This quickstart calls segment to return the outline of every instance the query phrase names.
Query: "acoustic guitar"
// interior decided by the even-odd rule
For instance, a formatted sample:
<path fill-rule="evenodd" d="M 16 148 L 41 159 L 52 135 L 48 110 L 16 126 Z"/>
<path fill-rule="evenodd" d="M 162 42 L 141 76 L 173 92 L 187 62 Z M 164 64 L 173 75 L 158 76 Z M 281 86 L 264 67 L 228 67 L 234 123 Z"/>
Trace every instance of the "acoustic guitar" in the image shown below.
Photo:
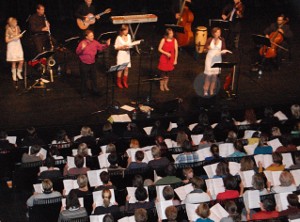
<path fill-rule="evenodd" d="M 90 25 L 95 24 L 96 20 L 97 15 L 98 16 L 101 16 L 105 14 L 107 14 L 111 12 L 111 9 L 109 8 L 104 11 L 98 14 L 94 15 L 91 13 L 90 13 L 84 17 L 88 18 L 87 20 L 83 19 L 77 18 L 77 24 L 80 29 L 83 30 L 87 29 Z"/>

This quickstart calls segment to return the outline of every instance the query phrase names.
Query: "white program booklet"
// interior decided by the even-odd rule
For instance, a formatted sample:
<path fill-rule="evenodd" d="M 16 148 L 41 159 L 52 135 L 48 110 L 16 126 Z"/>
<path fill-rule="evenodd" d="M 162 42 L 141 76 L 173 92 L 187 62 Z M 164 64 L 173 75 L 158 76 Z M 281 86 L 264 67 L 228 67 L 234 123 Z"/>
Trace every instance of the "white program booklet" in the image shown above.
<path fill-rule="evenodd" d="M 170 122 L 169 124 L 168 131 L 170 131 L 174 128 L 177 128 L 178 127 L 177 123 Z"/>
<path fill-rule="evenodd" d="M 35 155 L 38 156 L 41 154 L 42 156 L 42 160 L 45 160 L 47 156 L 47 150 L 46 150 L 43 148 L 39 149 L 41 150 Z M 31 145 L 29 148 L 28 154 L 31 155 Z"/>
<path fill-rule="evenodd" d="M 135 108 L 131 106 L 127 105 L 124 105 L 120 107 L 120 108 L 130 112 L 134 110 Z"/>
<path fill-rule="evenodd" d="M 119 115 L 111 115 L 108 120 L 111 122 L 120 122 L 122 123 L 127 122 L 131 122 L 131 119 L 128 114 L 123 114 Z"/>
<path fill-rule="evenodd" d="M 100 174 L 104 171 L 108 172 L 107 171 L 107 169 L 100 169 L 98 170 L 93 170 L 87 171 L 87 175 L 90 187 L 96 187 L 102 185 L 103 185 L 103 183 L 100 178 Z"/>
<path fill-rule="evenodd" d="M 215 164 L 212 164 L 204 166 L 203 167 L 205 171 L 209 178 L 213 178 L 216 174 L 216 170 L 218 163 L 213 163 Z"/>
<path fill-rule="evenodd" d="M 205 182 L 207 187 L 207 191 L 210 191 L 211 195 L 214 197 L 219 193 L 221 193 L 225 191 L 224 182 L 223 184 L 223 179 L 221 178 L 215 178 L 213 179 L 206 179 Z"/>
<path fill-rule="evenodd" d="M 252 187 L 252 178 L 255 173 L 255 171 L 253 170 L 250 170 L 246 171 L 240 171 L 240 174 L 239 172 L 241 180 L 244 186 L 245 187 L 247 188 Z"/>
<path fill-rule="evenodd" d="M 135 219 L 134 215 L 132 216 L 130 216 L 124 217 L 118 220 L 118 222 L 136 222 Z M 92 222 L 91 220 L 90 222 Z"/>
<path fill-rule="evenodd" d="M 294 178 L 296 185 L 299 186 L 300 184 L 300 169 L 296 169 L 298 170 L 292 170 L 290 171 Z"/>
<path fill-rule="evenodd" d="M 15 144 L 16 144 L 17 136 L 7 136 L 6 139 L 10 142 L 8 143 Z"/>
<path fill-rule="evenodd" d="M 274 163 L 273 162 L 272 155 L 271 154 L 258 154 L 260 155 L 255 155 L 254 157 L 256 164 L 257 167 L 259 167 L 258 162 L 261 162 L 263 167 L 266 168 L 270 166 L 270 165 Z"/>
<path fill-rule="evenodd" d="M 167 219 L 165 213 L 165 209 L 170 206 L 173 206 L 173 201 L 171 200 L 167 200 L 169 201 L 165 201 L 157 202 L 155 203 L 158 216 L 158 217 L 160 220 L 164 220 Z"/>
<path fill-rule="evenodd" d="M 230 174 L 234 176 L 238 174 L 239 174 L 240 170 L 240 163 L 234 162 L 229 162 L 229 166 Z"/>
<path fill-rule="evenodd" d="M 293 159 L 291 153 L 282 153 L 283 161 L 283 165 L 285 165 L 285 168 L 289 168 L 290 166 L 294 165 Z"/>
<path fill-rule="evenodd" d="M 191 183 L 188 184 L 183 186 L 181 186 L 175 189 L 174 190 L 178 196 L 181 201 L 185 200 L 185 199 L 187 195 L 188 194 L 192 191 L 194 190 L 194 189 Z"/>
<path fill-rule="evenodd" d="M 190 131 L 192 131 L 198 123 L 193 123 L 188 126 L 188 127 Z"/>
<path fill-rule="evenodd" d="M 258 145 L 258 143 L 254 143 L 256 144 L 246 145 L 245 144 L 244 148 L 247 154 L 249 155 L 253 155 L 255 150 Z"/>
<path fill-rule="evenodd" d="M 288 209 L 289 204 L 287 200 L 287 198 L 288 194 L 292 194 L 292 192 L 287 192 L 283 193 L 278 193 L 274 195 L 275 201 L 276 201 L 276 205 L 278 209 L 278 211 L 282 211 Z"/>
<path fill-rule="evenodd" d="M 278 147 L 282 146 L 282 144 L 279 140 L 278 138 L 271 140 L 267 142 L 268 145 L 272 147 L 273 151 L 274 153 Z"/>
<path fill-rule="evenodd" d="M 109 162 L 108 161 L 108 157 L 110 153 L 102 153 L 104 154 L 100 154 L 98 157 L 98 161 L 101 169 L 102 168 L 106 168 L 110 166 Z"/>
<path fill-rule="evenodd" d="M 248 209 L 260 208 L 260 197 L 259 190 L 248 190 L 243 194 L 243 198 L 244 204 L 247 210 Z"/>
<path fill-rule="evenodd" d="M 153 127 L 151 126 L 149 127 L 144 127 L 143 129 L 149 137 L 150 133 L 151 135 L 151 131 Z"/>
<path fill-rule="evenodd" d="M 103 205 L 102 190 L 100 191 L 96 191 L 91 194 L 93 194 L 93 198 L 95 205 L 96 203 L 96 208 L 97 206 L 101 206 Z M 111 193 L 111 198 L 110 202 L 111 204 L 115 204 L 116 200 L 115 201 L 115 196 L 114 189 L 110 189 Z"/>
<path fill-rule="evenodd" d="M 74 189 L 78 189 L 79 187 L 77 181 L 78 180 L 66 179 L 64 180 L 63 181 L 65 191 L 65 195 L 68 195 L 71 190 Z"/>
<path fill-rule="evenodd" d="M 40 184 L 33 184 L 34 190 L 36 193 L 43 193 L 42 183 L 38 183 Z"/>
<path fill-rule="evenodd" d="M 244 135 L 243 139 L 247 139 L 252 138 L 253 133 L 258 132 L 254 130 L 246 130 L 244 131 Z"/>
<path fill-rule="evenodd" d="M 195 221 L 200 217 L 196 214 L 196 210 L 199 205 L 200 204 L 192 204 L 186 203 L 186 211 L 188 218 L 189 221 Z"/>
<path fill-rule="evenodd" d="M 270 181 L 272 186 L 279 186 L 281 184 L 279 180 L 280 174 L 283 172 L 281 171 L 264 171 L 264 173 L 268 181 Z"/>
<path fill-rule="evenodd" d="M 156 186 L 156 190 L 157 196 L 158 201 L 166 201 L 164 197 L 163 196 L 163 191 L 164 187 L 169 186 L 167 185 L 159 185 L 161 186 Z"/>
<path fill-rule="evenodd" d="M 105 214 L 101 214 L 103 215 L 91 215 L 89 216 L 90 220 L 90 222 L 103 222 L 103 218 L 107 215 Z"/>
<path fill-rule="evenodd" d="M 279 111 L 275 113 L 274 116 L 275 117 L 277 117 L 280 121 L 284 121 L 288 120 L 288 117 L 281 111 Z"/>
<path fill-rule="evenodd" d="M 216 204 L 212 207 L 210 209 L 211 214 L 210 214 L 209 218 L 214 221 L 217 222 L 219 222 L 222 218 L 227 217 L 228 217 L 229 213 L 218 203 Z"/>
<path fill-rule="evenodd" d="M 227 157 L 233 153 L 234 153 L 234 148 L 233 143 L 221 143 L 223 144 L 219 144 L 219 155 L 223 157 Z"/>
<path fill-rule="evenodd" d="M 212 155 L 212 154 L 210 150 L 210 147 L 207 147 L 199 149 L 195 152 L 197 153 L 199 157 L 199 161 L 201 161 L 205 160 L 205 158 L 213 156 Z"/>
<path fill-rule="evenodd" d="M 203 134 L 194 134 L 196 135 L 191 135 L 191 138 L 194 144 L 195 145 L 199 145 L 203 137 Z"/>

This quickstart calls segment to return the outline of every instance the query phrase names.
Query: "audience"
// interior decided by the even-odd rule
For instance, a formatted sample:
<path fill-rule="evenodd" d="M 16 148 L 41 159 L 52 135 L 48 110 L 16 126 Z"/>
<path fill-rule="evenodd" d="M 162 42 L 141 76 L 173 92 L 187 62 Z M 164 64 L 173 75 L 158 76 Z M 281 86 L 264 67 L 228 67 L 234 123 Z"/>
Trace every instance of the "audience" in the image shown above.
<path fill-rule="evenodd" d="M 178 211 L 176 207 L 174 206 L 170 206 L 166 208 L 165 213 L 167 220 L 167 222 L 177 222 L 176 218 L 177 220 Z"/>
<path fill-rule="evenodd" d="M 144 162 L 143 163 L 144 156 L 144 152 L 140 150 L 139 149 L 136 153 L 135 151 L 135 162 L 131 162 L 131 157 L 130 160 L 128 163 L 127 170 L 140 169 L 144 169 L 148 168 L 148 164 Z"/>
<path fill-rule="evenodd" d="M 195 221 L 198 222 L 215 222 L 209 218 L 208 218 L 210 215 L 210 209 L 208 204 L 206 203 L 203 203 L 199 204 L 199 205 L 196 210 L 196 214 L 200 217 Z"/>
<path fill-rule="evenodd" d="M 41 146 L 37 145 L 32 145 L 30 150 L 30 154 L 26 153 L 23 154 L 22 159 L 22 163 L 28 163 L 42 161 L 44 157 L 43 156 L 43 155 L 39 153 L 41 149 Z"/>
<path fill-rule="evenodd" d="M 194 176 L 191 180 L 192 185 L 194 189 L 193 191 L 192 191 L 188 194 L 187 195 L 184 201 L 184 203 L 189 203 L 193 204 L 197 203 L 206 202 L 210 201 L 212 198 L 210 192 L 207 192 L 207 194 L 204 190 L 205 186 L 205 181 L 200 177 Z"/>
<path fill-rule="evenodd" d="M 104 171 L 102 171 L 99 176 L 100 176 L 100 179 L 103 184 L 104 185 L 101 185 L 95 188 L 94 191 L 97 191 L 105 189 L 116 189 L 116 188 L 112 183 L 110 180 L 110 177 L 108 172 Z"/>
<path fill-rule="evenodd" d="M 236 189 L 237 187 L 237 181 L 235 177 L 231 176 L 228 176 L 224 178 L 224 181 L 225 191 L 217 194 L 216 199 L 218 200 L 222 200 L 238 198 L 240 194 L 239 193 Z"/>
<path fill-rule="evenodd" d="M 153 160 L 151 160 L 148 162 L 148 166 L 152 169 L 157 170 L 161 170 L 168 166 L 170 163 L 170 161 L 165 157 L 161 157 L 161 152 L 159 147 L 155 146 L 154 145 L 151 149 L 152 157 L 153 155 Z"/>
<path fill-rule="evenodd" d="M 155 182 L 156 185 L 168 185 L 182 182 L 183 181 L 179 178 L 175 176 L 176 172 L 176 171 L 175 167 L 171 164 L 170 164 L 165 168 L 165 172 L 166 176 L 162 178 Z"/>
<path fill-rule="evenodd" d="M 285 216 L 294 215 L 298 215 L 298 218 L 300 218 L 300 205 L 299 198 L 297 194 L 288 194 L 287 197 L 288 204 L 288 208 L 287 209 L 280 212 L 279 211 L 279 216 Z"/>
<path fill-rule="evenodd" d="M 51 181 L 56 180 L 62 177 L 62 174 L 59 168 L 55 167 L 55 159 L 52 157 L 50 156 L 46 158 L 45 163 L 47 168 L 48 169 L 44 171 L 39 173 L 39 178 L 42 179 L 50 179 Z"/>
<path fill-rule="evenodd" d="M 229 166 L 228 163 L 224 162 L 220 162 L 217 164 L 216 171 L 216 175 L 212 178 L 224 178 L 231 175 L 230 172 Z"/>
<path fill-rule="evenodd" d="M 186 140 L 187 141 L 184 141 L 182 145 L 183 151 L 183 153 L 179 154 L 176 159 L 176 163 L 182 164 L 183 163 L 190 163 L 197 162 L 199 161 L 199 157 L 197 153 L 196 152 L 192 152 L 194 151 L 192 145 L 190 141 Z"/>
<path fill-rule="evenodd" d="M 270 199 L 266 199 L 260 204 L 260 209 L 262 210 L 258 212 L 251 215 L 249 210 L 247 210 L 247 220 L 264 220 L 273 218 L 277 218 L 279 215 L 278 211 L 276 211 L 276 205 L 274 201 Z"/>
<path fill-rule="evenodd" d="M 238 213 L 238 209 L 236 203 L 233 201 L 226 201 L 225 205 L 225 209 L 229 214 L 229 216 L 224 218 L 222 218 L 220 222 L 237 222 L 241 221 L 241 216 L 239 212 Z"/>
<path fill-rule="evenodd" d="M 280 184 L 279 186 L 273 186 L 272 189 L 273 192 L 278 193 L 291 192 L 296 191 L 297 187 L 295 184 L 294 178 L 292 174 L 290 172 L 286 171 L 282 171 L 279 178 Z"/>
<path fill-rule="evenodd" d="M 96 206 L 95 202 L 93 205 L 94 211 L 94 215 L 110 214 L 116 219 L 120 218 L 120 209 L 117 204 L 118 203 L 112 203 L 111 201 L 112 195 L 110 190 L 108 189 L 103 189 L 102 192 L 102 197 L 103 201 L 102 205 L 98 206 Z"/>
<path fill-rule="evenodd" d="M 87 174 L 87 170 L 88 171 L 91 169 L 87 167 L 84 167 L 84 157 L 79 155 L 76 155 L 74 159 L 74 162 L 76 167 L 72 168 L 69 169 L 68 164 L 65 165 L 64 172 L 64 176 L 68 175 L 71 176 L 83 174 Z"/>
<path fill-rule="evenodd" d="M 75 192 L 78 197 L 84 197 L 92 194 L 89 190 L 88 183 L 88 179 L 86 175 L 79 175 L 77 178 L 77 183 L 79 187 L 79 188 L 71 190 Z"/>
<path fill-rule="evenodd" d="M 135 197 L 137 201 L 138 202 L 133 203 L 129 203 L 129 201 L 130 197 L 128 195 L 126 198 L 125 211 L 128 213 L 134 213 L 135 210 L 139 208 L 148 209 L 150 209 L 154 207 L 155 205 L 153 201 L 146 201 L 148 197 L 148 196 L 147 192 L 145 188 L 140 186 L 141 187 L 137 187 L 137 188 L 135 191 Z"/>

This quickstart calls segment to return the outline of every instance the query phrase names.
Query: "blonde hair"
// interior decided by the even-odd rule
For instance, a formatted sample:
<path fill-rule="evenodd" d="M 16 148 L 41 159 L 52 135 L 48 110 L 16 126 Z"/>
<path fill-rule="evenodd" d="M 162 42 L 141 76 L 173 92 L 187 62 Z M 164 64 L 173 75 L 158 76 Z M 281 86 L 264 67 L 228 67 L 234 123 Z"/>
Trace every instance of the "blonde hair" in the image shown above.
<path fill-rule="evenodd" d="M 291 112 L 293 116 L 297 119 L 299 119 L 300 117 L 300 106 L 297 104 L 293 104 L 295 105 L 292 105 L 290 109 L 291 109 Z"/>
<path fill-rule="evenodd" d="M 281 186 L 289 186 L 293 184 L 294 183 L 294 179 L 293 175 L 289 172 L 287 171 L 283 171 L 280 175 L 279 180 L 281 184 Z"/>
<path fill-rule="evenodd" d="M 208 218 L 210 214 L 210 209 L 207 203 L 201 203 L 197 208 L 195 212 L 196 212 L 196 214 L 200 216 L 202 218 Z"/>
<path fill-rule="evenodd" d="M 16 21 L 17 23 L 17 19 L 14 17 L 9 17 L 7 20 L 7 22 L 6 29 L 10 27 L 11 27 L 12 23 L 12 22 Z"/>
<path fill-rule="evenodd" d="M 88 180 L 86 175 L 79 175 L 77 179 L 77 183 L 79 187 L 79 188 L 83 188 L 83 187 L 87 186 Z"/>
<path fill-rule="evenodd" d="M 88 147 L 86 143 L 83 143 L 79 144 L 77 151 L 78 149 L 77 154 L 78 155 L 84 156 L 82 157 L 88 156 Z"/>
<path fill-rule="evenodd" d="M 86 126 L 83 126 L 81 129 L 81 135 L 84 136 L 93 136 L 93 132 L 90 127 Z"/>

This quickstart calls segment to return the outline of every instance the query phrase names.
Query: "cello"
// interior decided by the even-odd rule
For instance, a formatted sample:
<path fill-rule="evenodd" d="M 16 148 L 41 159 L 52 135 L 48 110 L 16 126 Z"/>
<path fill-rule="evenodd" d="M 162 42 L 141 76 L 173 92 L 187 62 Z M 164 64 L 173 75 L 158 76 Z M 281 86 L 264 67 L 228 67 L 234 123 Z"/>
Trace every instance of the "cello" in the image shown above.
<path fill-rule="evenodd" d="M 186 5 L 186 2 L 189 0 L 184 0 L 184 1 L 181 8 L 179 17 L 177 21 L 177 25 L 180 26 L 182 26 L 184 29 L 184 33 L 176 33 L 176 37 L 178 44 L 179 47 L 183 46 L 187 46 L 192 44 L 193 42 L 193 37 L 194 39 L 193 33 L 191 29 L 191 25 L 194 19 L 194 15 L 193 14 Z"/>
<path fill-rule="evenodd" d="M 283 41 L 284 39 L 283 35 L 279 31 L 289 20 L 287 17 L 284 22 L 280 25 L 276 31 L 272 32 L 269 36 L 271 47 L 263 46 L 261 47 L 259 51 L 260 55 L 266 58 L 275 58 L 277 55 L 277 49 L 278 47 L 284 50 L 289 51 L 280 45 Z"/>

